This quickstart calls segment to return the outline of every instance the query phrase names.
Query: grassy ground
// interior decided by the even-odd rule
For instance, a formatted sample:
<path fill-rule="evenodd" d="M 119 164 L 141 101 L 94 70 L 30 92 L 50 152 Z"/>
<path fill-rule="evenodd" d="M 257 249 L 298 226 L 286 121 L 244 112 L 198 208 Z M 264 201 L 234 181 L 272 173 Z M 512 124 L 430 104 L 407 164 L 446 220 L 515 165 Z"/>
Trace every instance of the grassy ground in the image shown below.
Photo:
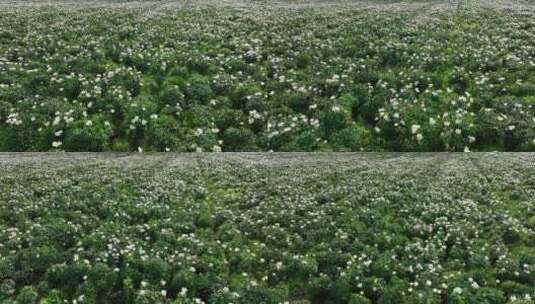
<path fill-rule="evenodd" d="M 64 300 L 88 303 L 193 303 L 201 300 L 207 303 L 397 303 L 531 303 L 529 298 L 535 296 L 535 160 L 534 154 L 349 154 L 150 154 L 142 156 L 134 154 L 0 154 L 0 300 L 10 303 L 15 299 L 26 304 L 41 298 L 42 303 L 59 303 Z"/>

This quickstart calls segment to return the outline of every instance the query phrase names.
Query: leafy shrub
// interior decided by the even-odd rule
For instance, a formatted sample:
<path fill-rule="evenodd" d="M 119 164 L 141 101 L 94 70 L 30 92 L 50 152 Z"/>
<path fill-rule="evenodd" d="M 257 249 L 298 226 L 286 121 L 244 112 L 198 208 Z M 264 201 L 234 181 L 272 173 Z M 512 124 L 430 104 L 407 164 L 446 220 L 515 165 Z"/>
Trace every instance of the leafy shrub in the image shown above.
<path fill-rule="evenodd" d="M 308 295 L 308 299 L 312 301 L 331 301 L 334 303 L 348 302 L 351 296 L 351 292 L 349 287 L 347 281 L 340 279 L 335 281 L 331 280 L 328 276 L 322 276 L 313 279 L 310 285 L 307 290 Z"/>
<path fill-rule="evenodd" d="M 224 151 L 250 151 L 256 149 L 255 144 L 255 137 L 254 133 L 250 130 L 245 128 L 236 128 L 232 127 L 224 131 L 223 137 L 223 147 Z"/>
<path fill-rule="evenodd" d="M 372 142 L 373 138 L 372 135 L 368 129 L 364 127 L 355 125 L 337 131 L 332 135 L 331 140 L 331 144 L 336 151 L 358 151 L 367 150 L 373 147 Z"/>
<path fill-rule="evenodd" d="M 185 103 L 185 97 L 182 91 L 176 86 L 168 86 L 163 89 L 160 93 L 159 103 L 161 107 L 168 107 L 168 112 L 173 112 L 177 110 L 177 109 L 181 109 L 194 106 L 195 104 L 191 102 Z"/>
<path fill-rule="evenodd" d="M 239 289 L 239 293 L 243 295 L 239 298 L 239 303 L 259 303 L 274 304 L 279 303 L 285 299 L 285 291 L 280 289 L 274 288 L 269 288 L 258 286 L 254 287 L 249 285 L 245 285 Z"/>
<path fill-rule="evenodd" d="M 167 149 L 174 151 L 180 151 L 181 148 L 183 148 L 183 142 L 182 137 L 185 136 L 181 134 L 183 129 L 179 123 L 172 117 L 167 115 L 158 117 L 153 123 L 152 121 L 149 126 L 146 133 L 147 140 L 147 144 L 154 148 L 158 151 L 164 151 Z"/>
<path fill-rule="evenodd" d="M 2 297 L 8 296 L 12 296 L 16 291 L 16 283 L 14 280 L 10 279 L 5 279 L 1 281 L 0 286 L 0 299 L 2 299 Z"/>
<path fill-rule="evenodd" d="M 127 152 L 131 151 L 131 148 L 129 143 L 125 140 L 114 140 L 111 145 L 110 150 L 114 152 Z"/>
<path fill-rule="evenodd" d="M 450 76 L 450 84 L 457 93 L 462 94 L 468 89 L 469 85 L 469 77 L 462 71 L 454 71 Z"/>
<path fill-rule="evenodd" d="M 304 94 L 294 93 L 288 93 L 282 98 L 287 100 L 288 106 L 294 111 L 300 113 L 308 113 L 310 107 L 312 103 L 312 98 L 309 96 Z"/>
<path fill-rule="evenodd" d="M 317 150 L 319 136 L 318 136 L 317 132 L 311 131 L 305 131 L 291 139 L 291 141 L 279 149 L 283 151 L 300 152 L 300 151 L 307 152 L 311 152 Z"/>
<path fill-rule="evenodd" d="M 347 116 L 345 113 L 337 111 L 324 111 L 319 118 L 320 122 L 320 126 L 322 130 L 325 137 L 329 138 L 337 131 L 342 129 L 347 126 Z"/>
<path fill-rule="evenodd" d="M 43 273 L 52 266 L 61 262 L 62 262 L 62 257 L 60 253 L 56 248 L 49 246 L 39 246 L 30 251 L 25 250 L 20 253 L 18 262 L 24 266 L 22 267 L 35 273 Z M 25 278 L 29 280 L 29 277 Z"/>
<path fill-rule="evenodd" d="M 25 286 L 27 287 L 22 288 L 18 294 L 16 298 L 17 303 L 26 304 L 32 304 L 37 303 L 38 298 L 38 294 L 34 287 L 29 286 Z"/>
<path fill-rule="evenodd" d="M 48 268 L 45 274 L 45 279 L 49 285 L 51 289 L 57 288 L 63 290 L 67 292 L 73 292 L 82 281 L 88 270 L 87 266 L 80 264 L 74 264 L 68 266 L 64 264 L 56 264 Z"/>
<path fill-rule="evenodd" d="M 504 291 L 507 296 L 514 295 L 518 295 L 529 294 L 531 289 L 527 286 L 517 282 L 511 281 L 505 281 L 500 284 L 501 289 Z"/>
<path fill-rule="evenodd" d="M 95 286 L 97 290 L 105 291 L 113 289 L 118 279 L 118 274 L 105 264 L 101 263 L 98 263 L 92 267 L 89 271 L 88 276 L 88 280 Z"/>
<path fill-rule="evenodd" d="M 106 121 L 104 117 L 100 116 L 93 116 L 86 120 L 81 120 L 76 122 L 65 131 L 65 137 L 63 147 L 64 148 L 70 151 L 86 151 L 97 152 L 104 151 L 107 147 L 109 139 L 111 135 L 111 129 L 109 125 L 106 125 Z"/>
<path fill-rule="evenodd" d="M 192 82 L 184 88 L 185 96 L 188 100 L 193 101 L 197 101 L 201 103 L 207 102 L 212 95 L 212 90 L 210 84 L 204 79 L 200 77 L 195 77 L 197 78 L 193 78 Z"/>
<path fill-rule="evenodd" d="M 352 294 L 350 300 L 349 299 L 349 304 L 371 304 L 372 302 L 372 301 L 364 296 L 357 294 Z"/>
<path fill-rule="evenodd" d="M 474 296 L 470 298 L 470 301 L 480 303 L 489 303 L 493 304 L 504 303 L 506 302 L 506 298 L 503 292 L 502 291 L 490 288 L 487 288 L 483 287 L 485 288 L 480 288 Z"/>

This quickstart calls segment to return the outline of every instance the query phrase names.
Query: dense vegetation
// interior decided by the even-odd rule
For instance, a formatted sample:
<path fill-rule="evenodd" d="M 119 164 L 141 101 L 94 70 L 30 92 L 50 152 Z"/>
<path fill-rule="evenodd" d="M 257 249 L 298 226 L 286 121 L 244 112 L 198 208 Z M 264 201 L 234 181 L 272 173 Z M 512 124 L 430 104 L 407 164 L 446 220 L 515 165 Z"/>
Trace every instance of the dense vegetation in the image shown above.
<path fill-rule="evenodd" d="M 422 4 L 392 5 L 388 4 L 366 5 L 345 4 L 325 6 L 270 6 L 254 0 L 249 7 L 195 7 L 185 10 L 157 5 L 103 4 L 99 8 L 73 7 L 58 4 L 44 5 L 3 6 L 0 15 L 0 151 L 134 151 L 140 149 L 147 151 L 457 151 L 469 150 L 535 151 L 535 14 L 533 10 L 509 10 L 487 7 L 469 7 L 459 12 L 448 8 L 447 2 L 433 1 Z"/>
<path fill-rule="evenodd" d="M 155 303 L 360 303 L 468 304 L 531 303 L 535 295 L 535 173 L 533 155 L 514 154 L 402 155 L 230 155 L 214 154 L 207 156 L 160 154 L 156 156 L 136 157 L 75 156 L 3 155 L 0 163 L 0 303 L 37 303 Z"/>

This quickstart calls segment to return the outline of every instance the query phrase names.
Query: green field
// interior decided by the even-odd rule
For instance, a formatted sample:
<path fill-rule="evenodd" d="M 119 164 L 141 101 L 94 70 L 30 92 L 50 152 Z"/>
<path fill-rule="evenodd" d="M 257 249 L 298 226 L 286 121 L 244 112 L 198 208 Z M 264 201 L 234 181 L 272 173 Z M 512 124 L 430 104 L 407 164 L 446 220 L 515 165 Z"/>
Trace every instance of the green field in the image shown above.
<path fill-rule="evenodd" d="M 467 4 L 460 7 L 447 1 L 230 1 L 16 1 L 0 0 L 0 151 L 255 151 L 535 151 L 535 6 L 532 1 L 459 1 Z"/>
<path fill-rule="evenodd" d="M 392 0 L 138 0 L 0 0 L 0 289 L 0 304 L 149 304 L 535 304 L 535 13 L 535 0 L 396 1 Z M 155 152 L 249 152 L 253 153 L 159 153 Z M 487 153 L 431 153 L 453 151 Z"/>
<path fill-rule="evenodd" d="M 160 154 L 141 156 L 137 154 L 0 154 L 0 303 L 7 303 L 76 303 L 289 303 L 433 303 L 464 304 L 531 303 L 535 293 L 535 158 L 533 154 L 328 154 Z"/>

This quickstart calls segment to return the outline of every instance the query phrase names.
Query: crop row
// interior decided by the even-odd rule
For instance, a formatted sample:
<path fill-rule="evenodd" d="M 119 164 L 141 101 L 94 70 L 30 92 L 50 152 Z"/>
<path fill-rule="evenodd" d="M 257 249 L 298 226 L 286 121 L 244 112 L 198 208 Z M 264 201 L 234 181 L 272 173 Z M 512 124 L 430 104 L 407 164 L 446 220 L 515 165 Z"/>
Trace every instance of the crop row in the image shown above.
<path fill-rule="evenodd" d="M 481 155 L 358 156 L 315 157 L 245 156 L 245 161 L 235 157 L 184 159 L 165 156 L 145 156 L 142 163 L 134 157 L 88 158 L 68 161 L 41 156 L 34 160 L 19 161 L 13 156 L 0 160 L 0 273 L 0 301 L 24 303 L 127 303 L 399 303 L 461 304 L 470 303 L 531 303 L 535 294 L 535 176 L 532 162 L 523 161 L 521 155 Z"/>
<path fill-rule="evenodd" d="M 0 151 L 270 151 L 535 151 L 535 49 L 533 44 L 535 24 L 532 12 L 509 11 L 480 7 L 459 12 L 431 7 L 424 9 L 406 8 L 358 9 L 353 6 L 344 9 L 290 8 L 255 6 L 248 8 L 201 8 L 160 10 L 156 18 L 150 17 L 150 10 L 133 6 L 118 10 L 111 5 L 95 9 L 68 9 L 53 5 L 7 9 L 0 14 Z"/>

